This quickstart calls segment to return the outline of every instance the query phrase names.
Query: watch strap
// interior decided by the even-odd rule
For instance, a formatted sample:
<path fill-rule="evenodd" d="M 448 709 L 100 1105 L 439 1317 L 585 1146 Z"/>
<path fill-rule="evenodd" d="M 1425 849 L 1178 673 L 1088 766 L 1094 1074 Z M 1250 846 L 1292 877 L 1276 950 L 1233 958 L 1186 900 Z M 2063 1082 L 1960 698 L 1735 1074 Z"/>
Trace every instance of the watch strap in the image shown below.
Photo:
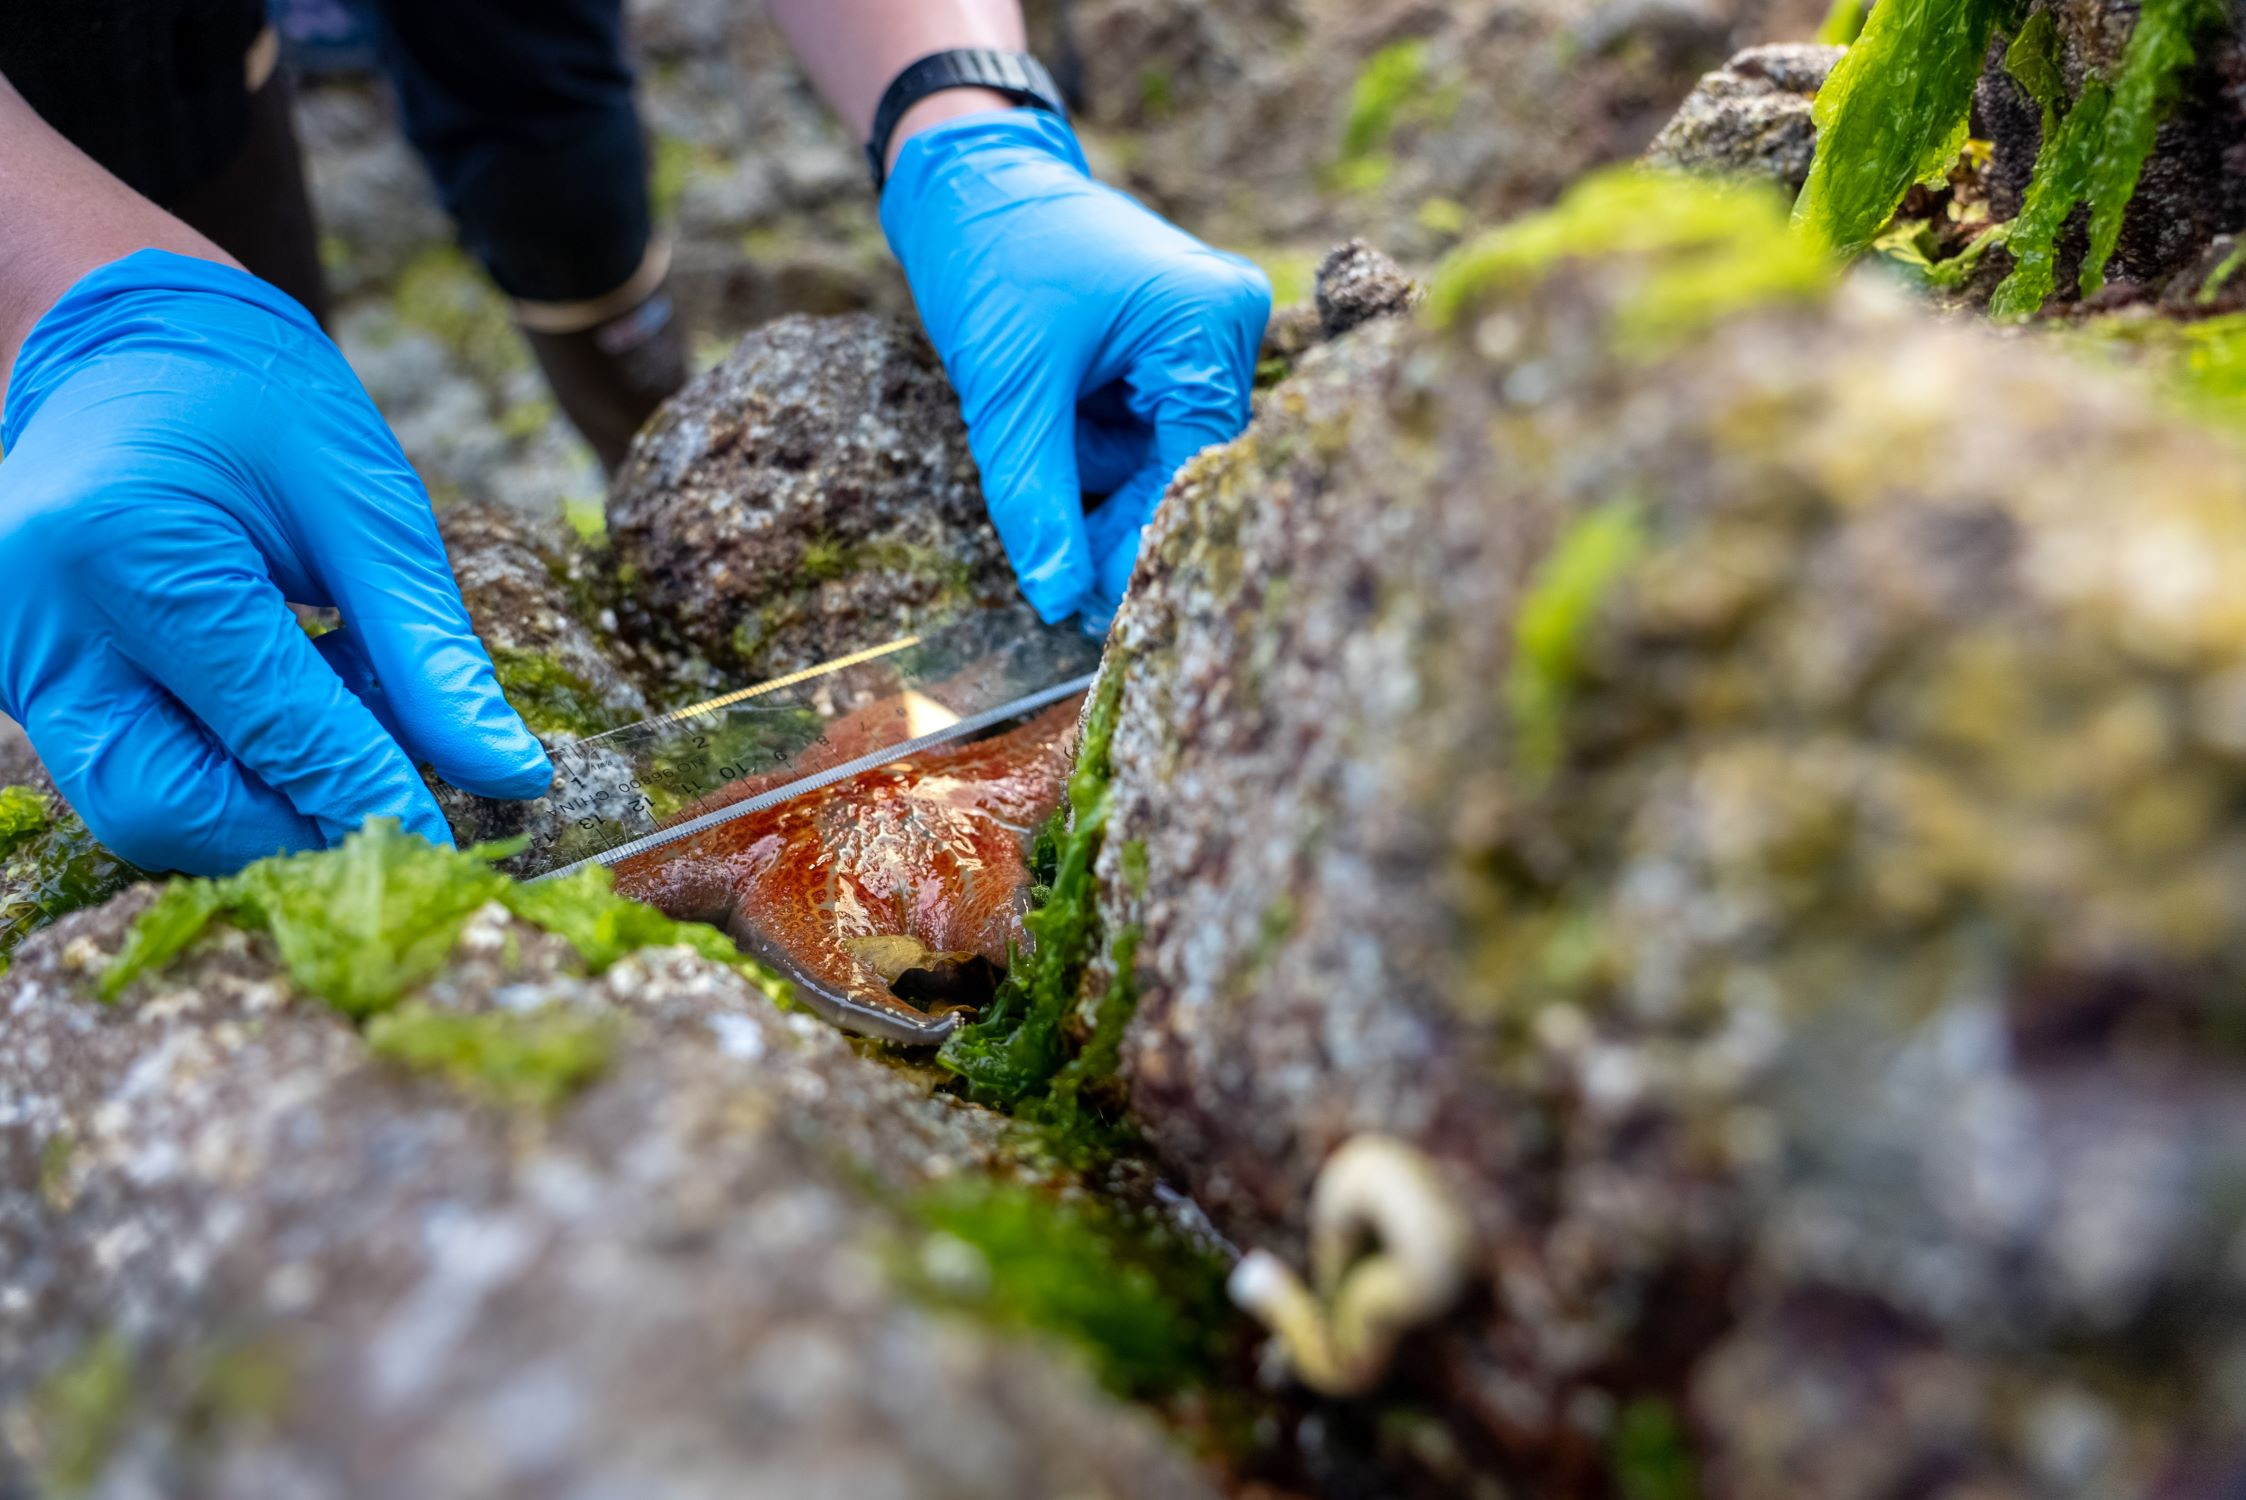
<path fill-rule="evenodd" d="M 877 194 L 885 184 L 888 147 L 900 120 L 915 104 L 935 93 L 958 88 L 982 88 L 1001 94 L 1019 105 L 1041 109 L 1066 119 L 1067 111 L 1055 81 L 1045 67 L 1031 54 L 994 49 L 962 48 L 933 53 L 910 64 L 889 84 L 877 107 L 866 152 Z"/>

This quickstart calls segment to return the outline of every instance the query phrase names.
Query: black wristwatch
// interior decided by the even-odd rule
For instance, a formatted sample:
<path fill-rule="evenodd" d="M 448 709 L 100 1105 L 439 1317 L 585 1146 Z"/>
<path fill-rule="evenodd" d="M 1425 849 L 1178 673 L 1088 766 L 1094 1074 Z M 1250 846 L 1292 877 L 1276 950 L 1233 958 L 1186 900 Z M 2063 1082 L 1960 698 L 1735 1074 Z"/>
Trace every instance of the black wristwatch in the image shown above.
<path fill-rule="evenodd" d="M 956 88 L 981 88 L 996 92 L 1021 105 L 1044 110 L 1066 119 L 1067 112 L 1056 83 L 1045 67 L 1030 54 L 987 49 L 965 48 L 932 53 L 908 65 L 889 85 L 878 105 L 866 151 L 876 193 L 883 189 L 889 143 L 900 120 L 914 105 L 932 94 Z"/>

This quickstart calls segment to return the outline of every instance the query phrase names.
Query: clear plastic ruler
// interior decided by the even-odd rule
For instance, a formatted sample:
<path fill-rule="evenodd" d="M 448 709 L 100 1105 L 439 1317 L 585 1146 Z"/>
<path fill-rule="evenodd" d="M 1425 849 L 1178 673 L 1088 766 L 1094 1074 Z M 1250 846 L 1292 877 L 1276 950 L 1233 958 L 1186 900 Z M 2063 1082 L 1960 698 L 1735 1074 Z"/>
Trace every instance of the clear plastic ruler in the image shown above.
<path fill-rule="evenodd" d="M 521 818 L 531 846 L 504 867 L 538 880 L 562 876 L 589 864 L 614 864 L 901 759 L 995 730 L 1089 688 L 1098 667 L 1100 646 L 1071 625 L 1045 627 L 1026 608 L 984 611 L 944 627 L 902 637 L 642 722 L 554 748 L 555 788 Z"/>

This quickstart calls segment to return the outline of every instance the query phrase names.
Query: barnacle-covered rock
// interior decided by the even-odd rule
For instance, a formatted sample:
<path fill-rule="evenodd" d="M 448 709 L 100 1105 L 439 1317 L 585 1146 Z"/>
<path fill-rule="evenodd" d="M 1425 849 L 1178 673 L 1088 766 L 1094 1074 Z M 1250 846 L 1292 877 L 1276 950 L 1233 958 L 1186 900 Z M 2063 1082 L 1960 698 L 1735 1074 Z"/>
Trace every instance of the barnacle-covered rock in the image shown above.
<path fill-rule="evenodd" d="M 1777 44 L 1747 49 L 1701 82 L 1645 152 L 1648 163 L 1671 169 L 1765 180 L 1789 193 L 1798 193 L 1808 176 L 1817 143 L 1812 109 L 1817 92 L 1845 48 L 1804 44 Z"/>
<path fill-rule="evenodd" d="M 726 361 L 669 402 L 641 433 L 608 504 L 622 582 L 662 626 L 747 680 L 790 671 L 891 636 L 963 606 L 1011 598 L 1013 585 L 996 532 L 987 519 L 956 398 L 926 341 L 897 322 L 869 315 L 782 319 L 747 336 Z"/>
<path fill-rule="evenodd" d="M 501 687 L 529 727 L 550 745 L 571 742 L 648 717 L 654 702 L 696 695 L 695 664 L 649 641 L 623 641 L 617 619 L 618 592 L 608 563 L 554 519 L 542 520 L 491 505 L 459 504 L 439 512 L 439 526 L 473 626 L 491 656 Z M 572 831 L 568 817 L 547 802 L 516 802 L 478 797 L 431 779 L 432 788 L 458 840 L 465 845 L 519 837 L 530 841 L 516 868 L 551 862 L 553 848 Z M 617 756 L 587 751 L 573 765 L 580 786 L 619 791 L 629 784 L 633 768 Z"/>
<path fill-rule="evenodd" d="M 623 666 L 627 655 L 615 638 L 616 615 L 603 595 L 609 587 L 598 565 L 557 520 L 534 518 L 488 505 L 461 504 L 440 512 L 439 526 L 474 629 L 487 648 L 508 699 L 535 733 L 547 738 L 577 738 L 647 717 L 650 706 L 645 690 Z"/>
<path fill-rule="evenodd" d="M 1334 338 L 1376 318 L 1401 314 L 1417 304 L 1424 289 L 1389 257 L 1361 240 L 1351 240 L 1330 251 L 1318 268 L 1315 279 L 1315 304 L 1323 337 Z"/>
<path fill-rule="evenodd" d="M 1474 1244 L 1466 1299 L 1397 1360 L 1386 1394 L 1446 1421 L 1451 1441 L 1535 1493 L 1585 1493 L 1703 1471 L 1714 1494 L 1873 1496 L 1942 1482 L 1978 1493 L 2150 1494 L 2238 1470 L 2246 1432 L 2227 1374 L 2246 1351 L 2246 1113 L 2234 1027 L 2246 921 L 2246 455 L 2125 384 L 2035 346 L 1927 321 L 1880 284 L 1839 285 L 1785 228 L 1783 203 L 1641 171 L 1596 179 L 1550 214 L 1473 244 L 1436 277 L 1420 326 L 1388 319 L 1309 355 L 1243 439 L 1193 464 L 1165 501 L 1109 651 L 1120 693 L 1098 870 L 1104 930 L 1130 936 L 1137 1008 L 1120 1053 L 1137 1121 L 1217 1223 L 1248 1247 L 1308 1269 L 1312 1190 L 1332 1152 L 1366 1134 L 1397 1140 L 1453 1193 Z"/>
<path fill-rule="evenodd" d="M 592 1494 L 1162 1496 L 1209 1493 L 1149 1422 L 1103 1393 L 1062 1347 L 944 1309 L 996 1306 L 1013 1325 L 1036 1324 L 1040 1245 L 1069 1246 L 1068 1270 L 1128 1305 L 1125 1378 L 1172 1350 L 1160 1300 L 1100 1258 L 1104 1251 L 1034 1177 L 1011 1187 L 1003 1121 L 856 1054 L 824 1024 L 781 1012 L 716 948 L 632 947 L 686 936 L 587 887 L 509 888 L 467 859 L 392 836 L 234 883 L 126 896 L 29 944 L 0 993 L 0 1491 L 183 1496 Z M 103 1005 L 95 992 L 119 949 L 180 938 L 209 900 L 261 910 L 271 936 L 222 925 Z"/>

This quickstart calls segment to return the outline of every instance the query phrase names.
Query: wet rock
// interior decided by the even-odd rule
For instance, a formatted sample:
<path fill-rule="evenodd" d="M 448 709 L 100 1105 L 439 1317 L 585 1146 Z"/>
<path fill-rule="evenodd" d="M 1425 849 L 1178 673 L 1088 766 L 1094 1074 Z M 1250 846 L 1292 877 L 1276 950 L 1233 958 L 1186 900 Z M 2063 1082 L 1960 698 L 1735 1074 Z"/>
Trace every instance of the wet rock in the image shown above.
<path fill-rule="evenodd" d="M 2246 566 L 2246 472 L 2235 449 L 2122 384 L 2032 346 L 1928 322 L 1872 282 L 1828 291 L 1784 235 L 1784 207 L 1630 173 L 1587 189 L 1551 223 L 1471 253 L 1435 281 L 1425 321 L 1384 320 L 1309 355 L 1243 439 L 1196 462 L 1167 497 L 1109 651 L 1122 693 L 1098 873 L 1105 932 L 1134 936 L 1138 1008 L 1122 1052 L 1135 1117 L 1224 1231 L 1304 1273 L 1399 1236 L 1390 1264 L 1447 1267 L 1408 1202 L 1390 1230 L 1354 1239 L 1328 1168 L 1346 1143 L 1380 1139 L 1469 1222 L 1468 1281 L 1454 1311 L 1410 1337 L 1383 1393 L 1442 1419 L 1453 1444 L 1532 1493 L 1577 1494 L 1698 1467 L 1716 1494 L 1876 1496 L 1942 1482 L 1983 1493 L 2151 1493 L 2238 1471 L 2246 1434 L 2223 1374 L 2246 1348 L 2246 1280 L 2229 1248 L 2246 1227 L 2246 1110 L 2225 1016 L 2245 969 L 2245 620 L 2226 581 Z M 1297 1330 L 1295 1369 L 1330 1368 L 1353 1336 L 1341 1315 Z"/>
<path fill-rule="evenodd" d="M 581 737 L 647 717 L 650 705 L 645 691 L 620 664 L 627 654 L 614 635 L 617 623 L 604 571 L 557 520 L 531 517 L 490 506 L 462 504 L 441 511 L 438 524 L 473 627 L 492 657 L 504 690 L 534 732 L 549 739 Z"/>
<path fill-rule="evenodd" d="M 1080 61 L 1084 124 L 1118 181 L 1217 242 L 1253 248 L 1271 264 L 1316 253 L 1339 238 L 1364 234 L 1414 263 L 1431 257 L 1469 228 L 1543 204 L 1587 168 L 1637 156 L 1705 73 L 1744 46 L 1810 36 L 1824 7 L 1813 0 L 1485 0 L 1451 6 L 1403 0 L 1374 5 L 1326 0 L 1250 0 L 1203 6 L 1176 0 L 1074 0 L 1054 7 L 1040 45 Z"/>
<path fill-rule="evenodd" d="M 19 725 L 0 718 L 0 972 L 17 946 L 37 931 L 68 913 L 101 903 L 142 877 L 139 870 L 104 850 L 61 795 Z"/>
<path fill-rule="evenodd" d="M 1806 182 L 1816 148 L 1816 129 L 1810 113 L 1817 93 L 1845 48 L 1794 44 L 1750 48 L 1704 79 L 1648 149 L 1645 158 L 1655 166 L 1711 174 L 1764 179 L 1795 195 Z"/>
<path fill-rule="evenodd" d="M 1416 305 L 1424 289 L 1387 256 L 1359 239 L 1334 248 L 1320 265 L 1315 278 L 1316 304 L 1321 332 L 1329 340 L 1376 318 L 1398 315 Z"/>
<path fill-rule="evenodd" d="M 439 526 L 474 629 L 487 648 L 510 702 L 548 746 L 563 745 L 651 715 L 651 692 L 660 700 L 698 695 L 693 664 L 618 638 L 613 575 L 605 562 L 557 521 L 491 505 L 458 504 L 439 512 Z M 562 810 L 546 802 L 524 803 L 478 797 L 431 779 L 431 785 L 458 841 L 466 845 L 526 837 L 530 844 L 508 867 L 523 874 L 542 867 L 572 827 Z M 587 751 L 570 766 L 578 790 L 607 789 L 619 804 L 633 769 L 622 757 Z"/>
<path fill-rule="evenodd" d="M 1105 1396 L 1063 1351 L 927 1305 L 906 1289 L 990 1275 L 971 1244 L 924 1231 L 910 1204 L 1007 1164 L 1002 1121 L 860 1057 L 823 1024 L 781 1014 L 734 972 L 678 949 L 646 950 L 591 978 L 561 941 L 489 907 L 470 919 L 453 959 L 413 997 L 462 1035 L 518 1036 L 517 1027 L 593 1028 L 603 1047 L 558 1103 L 508 1103 L 492 1064 L 376 1044 L 333 1011 L 292 991 L 268 939 L 224 929 L 105 1007 L 92 988 L 147 898 L 135 895 L 72 919 L 27 948 L 0 997 L 0 1449 L 48 1492 L 233 1496 L 580 1494 L 1167 1496 L 1209 1492 L 1145 1419 Z"/>
<path fill-rule="evenodd" d="M 995 531 L 987 521 L 957 402 L 933 353 L 918 334 L 884 318 L 858 315 L 826 319 L 787 318 L 749 334 L 726 361 L 672 400 L 641 434 L 609 500 L 609 521 L 622 576 L 654 618 L 732 673 L 752 679 L 790 671 L 888 637 L 967 605 L 1009 599 L 1014 587 Z"/>

